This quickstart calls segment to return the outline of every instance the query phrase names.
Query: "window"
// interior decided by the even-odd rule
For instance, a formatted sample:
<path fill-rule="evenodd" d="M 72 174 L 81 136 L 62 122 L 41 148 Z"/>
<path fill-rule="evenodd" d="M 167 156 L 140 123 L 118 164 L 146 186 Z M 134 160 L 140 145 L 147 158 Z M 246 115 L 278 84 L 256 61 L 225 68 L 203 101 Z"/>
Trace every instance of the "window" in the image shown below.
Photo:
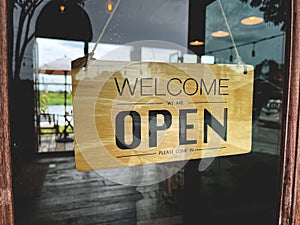
<path fill-rule="evenodd" d="M 293 103 L 297 102 L 291 94 L 284 92 L 289 80 L 290 87 L 299 90 L 299 80 L 290 81 L 287 73 L 289 53 L 289 18 L 283 18 L 278 27 L 277 20 L 264 16 L 269 20 L 253 26 L 240 24 L 241 18 L 231 21 L 232 17 L 239 17 L 244 9 L 254 13 L 261 12 L 240 1 L 221 1 L 239 53 L 244 62 L 255 65 L 255 83 L 253 117 L 253 146 L 251 154 L 217 158 L 203 171 L 198 170 L 199 164 L 205 160 L 195 160 L 188 162 L 186 166 L 172 177 L 164 182 L 143 186 L 126 186 L 107 179 L 106 176 L 118 177 L 122 179 L 153 178 L 156 167 L 142 167 L 143 174 L 140 170 L 107 170 L 105 176 L 94 172 L 83 173 L 75 171 L 73 157 L 62 155 L 52 158 L 48 155 L 38 160 L 31 155 L 35 150 L 34 109 L 33 80 L 28 79 L 30 70 L 33 79 L 33 72 L 30 55 L 26 55 L 26 60 L 22 59 L 21 80 L 11 79 L 16 88 L 14 101 L 20 104 L 13 104 L 12 118 L 12 143 L 14 178 L 14 190 L 16 211 L 15 216 L 17 224 L 70 223 L 84 224 L 88 221 L 95 224 L 107 223 L 112 224 L 144 224 L 151 223 L 174 224 L 259 224 L 277 224 L 280 205 L 281 160 L 283 155 L 287 157 L 289 147 L 294 139 L 284 142 L 282 137 L 286 122 L 283 118 L 286 113 L 285 107 L 287 98 Z M 195 15 L 194 1 L 171 1 L 163 2 L 129 1 L 126 6 L 121 4 L 116 18 L 116 22 L 102 42 L 112 44 L 121 44 L 148 39 L 169 41 L 181 45 L 185 45 L 194 38 L 192 34 L 199 33 L 199 41 L 203 41 L 205 45 L 198 47 L 188 47 L 199 56 L 211 56 L 215 63 L 235 63 L 236 53 L 232 42 L 229 37 L 213 37 L 209 35 L 216 29 L 208 22 L 217 21 L 224 26 L 224 18 L 218 14 L 218 1 L 207 1 L 200 3 L 202 13 Z M 91 0 L 85 3 L 84 8 L 90 18 L 94 30 L 97 23 L 99 1 Z M 131 60 L 142 60 L 146 50 L 158 49 L 158 46 L 129 46 Z M 196 25 L 187 26 L 200 17 L 205 24 L 200 32 Z M 168 55 L 171 61 L 181 56 L 176 49 Z M 294 111 L 287 111 L 292 118 L 296 118 L 299 113 L 296 103 Z M 288 120 L 288 127 L 295 132 L 299 131 Z M 106 19 L 108 12 L 103 10 L 103 14 Z M 290 171 L 294 171 L 292 159 Z M 33 51 L 28 47 L 26 54 Z M 173 168 L 171 163 L 165 168 Z M 125 29 L 133 26 L 135 30 Z M 15 13 L 16 22 L 19 15 Z M 253 30 L 248 34 L 247 29 Z M 188 53 L 181 51 L 182 55 Z M 296 71 L 295 65 L 291 64 Z"/>

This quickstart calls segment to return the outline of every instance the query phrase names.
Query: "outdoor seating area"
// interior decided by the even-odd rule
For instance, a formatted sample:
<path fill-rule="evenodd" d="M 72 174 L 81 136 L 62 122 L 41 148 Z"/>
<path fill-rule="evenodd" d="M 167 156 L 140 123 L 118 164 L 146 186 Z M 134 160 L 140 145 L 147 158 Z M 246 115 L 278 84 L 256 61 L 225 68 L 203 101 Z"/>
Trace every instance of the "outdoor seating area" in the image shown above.
<path fill-rule="evenodd" d="M 39 114 L 37 121 L 38 121 L 37 126 L 38 130 L 39 144 L 38 152 L 45 152 L 66 151 L 72 151 L 74 148 L 73 140 L 74 142 L 73 134 L 72 115 L 62 115 L 46 113 Z M 61 126 L 61 121 L 65 122 L 65 126 Z"/>
<path fill-rule="evenodd" d="M 55 114 L 51 114 L 47 113 L 43 114 L 43 113 L 39 115 L 38 120 L 39 118 L 39 124 L 38 122 L 39 128 L 39 133 L 40 135 L 47 134 L 56 134 L 56 136 L 59 132 L 59 128 L 57 118 Z"/>
<path fill-rule="evenodd" d="M 39 146 L 39 153 L 52 152 L 73 151 L 74 149 L 74 143 L 72 142 L 57 142 L 55 136 L 51 136 L 47 135 L 48 136 L 42 136 L 41 139 L 41 143 Z"/>
<path fill-rule="evenodd" d="M 55 60 L 46 61 L 39 66 L 38 72 L 35 76 L 35 82 L 36 106 L 35 112 L 36 114 L 36 128 L 39 146 L 38 147 L 38 152 L 70 151 L 74 150 L 73 140 L 74 141 L 72 102 L 71 92 L 72 88 L 70 72 L 71 68 L 71 59 L 65 55 L 64 57 L 55 59 Z"/>
<path fill-rule="evenodd" d="M 72 122 L 72 115 L 67 116 L 54 114 L 50 114 L 46 113 L 47 114 L 40 114 L 39 119 L 38 127 L 38 131 L 39 143 L 38 152 L 42 152 L 73 151 L 74 149 L 74 134 Z M 60 126 L 58 121 L 66 119 L 64 126 Z"/>

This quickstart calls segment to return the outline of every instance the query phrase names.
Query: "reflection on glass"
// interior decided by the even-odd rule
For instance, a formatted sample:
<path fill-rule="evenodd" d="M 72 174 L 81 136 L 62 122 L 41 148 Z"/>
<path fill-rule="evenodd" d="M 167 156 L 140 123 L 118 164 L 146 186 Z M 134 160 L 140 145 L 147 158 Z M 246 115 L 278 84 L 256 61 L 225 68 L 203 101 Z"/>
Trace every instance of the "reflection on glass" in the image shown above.
<path fill-rule="evenodd" d="M 205 224 L 209 225 L 222 224 L 249 224 L 276 225 L 279 205 L 280 162 L 281 146 L 280 140 L 283 103 L 283 85 L 288 75 L 287 72 L 285 59 L 287 52 L 285 52 L 286 38 L 283 23 L 289 18 L 280 18 L 281 12 L 270 14 L 269 8 L 263 4 L 278 4 L 279 1 L 254 1 L 260 6 L 251 8 L 250 2 L 237 0 L 231 1 L 221 0 L 233 36 L 234 42 L 228 37 L 212 37 L 211 33 L 225 23 L 222 17 L 218 1 L 214 1 L 206 7 L 205 54 L 215 57 L 215 64 L 237 64 L 237 57 L 234 50 L 236 45 L 239 55 L 246 64 L 253 65 L 255 69 L 254 82 L 253 104 L 252 149 L 250 154 L 216 158 L 208 169 L 199 174 L 190 177 L 186 171 L 185 176 L 187 183 L 184 188 L 190 187 L 189 191 L 193 192 L 194 196 L 187 194 L 187 200 L 198 204 L 198 209 L 188 208 L 193 211 L 187 215 L 186 224 Z M 191 163 L 185 170 L 190 172 L 197 169 L 198 163 Z M 274 18 L 282 22 L 278 24 Z M 264 22 L 260 18 L 267 18 Z M 198 212 L 198 216 L 192 216 Z M 198 223 L 192 221 L 198 219 Z"/>
<path fill-rule="evenodd" d="M 287 19 L 280 14 L 288 12 L 287 8 L 270 15 L 268 6 L 262 11 L 258 9 L 268 2 L 276 5 L 280 1 L 255 1 L 262 4 L 258 7 L 250 7 L 250 1 L 246 4 L 244 0 L 221 0 L 239 53 L 244 62 L 254 66 L 255 70 L 253 103 L 252 150 L 250 154 L 219 158 L 209 161 L 204 171 L 199 171 L 199 163 L 205 164 L 205 160 L 193 160 L 182 169 L 172 176 L 176 165 L 171 163 L 148 166 L 105 170 L 105 177 L 96 171 L 86 172 L 76 171 L 73 157 L 44 158 L 42 163 L 32 163 L 33 159 L 23 167 L 16 168 L 15 184 L 16 200 L 16 224 L 137 224 L 142 225 L 147 224 L 224 225 L 275 225 L 277 221 L 279 182 L 280 139 L 283 104 L 283 86 L 287 76 L 285 58 L 288 53 L 284 51 L 286 38 L 284 29 L 288 29 Z M 205 37 L 204 45 L 197 47 L 205 49 L 200 56 L 170 47 L 160 48 L 156 46 L 141 45 L 138 49 L 129 44 L 136 41 L 153 40 L 167 41 L 188 47 L 188 2 L 184 0 L 168 1 L 129 0 L 121 3 L 93 57 L 98 60 L 135 61 L 145 61 L 197 63 L 197 57 L 201 57 L 201 63 L 232 64 L 238 63 L 233 44 L 228 34 L 217 37 L 212 36 L 213 31 L 227 31 L 217 0 L 206 6 L 206 14 L 199 14 L 191 21 L 205 21 L 205 29 L 201 31 Z M 73 142 L 55 148 L 55 138 L 62 133 L 65 125 L 73 125 L 72 115 L 71 80 L 70 76 L 36 73 L 33 81 L 36 93 L 35 97 L 36 107 L 35 115 L 36 123 L 40 122 L 44 130 L 37 139 L 41 151 L 61 151 L 73 149 Z M 67 57 L 70 61 L 83 56 L 84 43 L 71 41 L 37 38 L 37 68 Z M 88 0 L 82 4 L 92 22 L 94 38 L 87 48 L 92 49 L 94 42 L 107 18 L 106 1 Z M 149 185 L 139 186 L 130 186 L 117 183 L 115 180 L 142 182 L 147 181 L 151 183 L 160 172 L 170 177 L 165 181 Z M 246 17 L 253 22 L 254 18 L 266 18 L 265 21 L 246 26 L 240 22 Z M 30 61 L 26 57 L 23 61 L 29 72 Z M 14 20 L 18 21 L 20 15 L 16 12 Z M 72 129 L 68 126 L 67 130 L 72 136 Z M 285 1 L 284 8 L 291 1 Z M 28 132 L 25 127 L 22 132 Z M 107 176 L 115 179 L 106 179 Z"/>

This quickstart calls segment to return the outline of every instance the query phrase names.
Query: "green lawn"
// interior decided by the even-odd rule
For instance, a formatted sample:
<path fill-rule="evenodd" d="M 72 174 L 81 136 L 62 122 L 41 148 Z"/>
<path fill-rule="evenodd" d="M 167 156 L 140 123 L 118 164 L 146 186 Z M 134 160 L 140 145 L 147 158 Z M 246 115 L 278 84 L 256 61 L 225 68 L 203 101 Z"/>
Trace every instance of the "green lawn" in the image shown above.
<path fill-rule="evenodd" d="M 40 101 L 41 109 L 43 106 L 56 105 L 64 105 L 64 93 L 63 91 L 57 92 L 50 92 L 50 91 L 46 93 L 45 91 L 40 91 Z M 71 105 L 72 103 L 72 95 L 71 93 L 67 93 L 67 105 Z"/>
<path fill-rule="evenodd" d="M 48 136 L 53 134 L 53 129 L 41 128 L 42 136 Z M 61 134 L 63 131 L 65 127 L 63 126 L 59 126 L 59 133 Z M 67 131 L 70 135 L 71 134 L 73 133 L 73 130 L 69 127 L 68 126 Z"/>

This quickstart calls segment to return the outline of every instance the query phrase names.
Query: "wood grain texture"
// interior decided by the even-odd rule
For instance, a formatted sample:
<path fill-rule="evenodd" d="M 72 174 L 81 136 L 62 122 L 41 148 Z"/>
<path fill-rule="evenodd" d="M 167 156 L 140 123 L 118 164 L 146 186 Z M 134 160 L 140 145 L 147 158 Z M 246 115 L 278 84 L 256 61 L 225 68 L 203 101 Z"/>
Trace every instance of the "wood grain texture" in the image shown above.
<path fill-rule="evenodd" d="M 44 182 L 42 192 L 37 196 L 30 198 L 16 198 L 15 209 L 15 220 L 17 225 L 105 225 L 133 225 L 150 221 L 154 224 L 182 224 L 179 222 L 182 215 L 183 183 L 183 169 L 174 175 L 174 194 L 178 203 L 170 205 L 167 201 L 163 194 L 166 187 L 164 182 L 156 184 L 137 187 L 117 183 L 101 175 L 96 171 L 88 172 L 84 173 L 76 171 L 73 157 L 59 158 L 45 158 L 39 163 L 39 167 L 48 164 L 50 165 Z M 117 177 L 123 181 L 130 180 L 136 177 L 136 173 L 125 171 L 121 169 L 107 171 L 108 177 Z M 144 171 L 143 177 L 148 180 L 152 180 L 158 170 L 157 166 L 153 166 Z M 155 219 L 163 219 L 164 223 L 156 223 Z M 177 222 L 171 223 L 176 216 Z"/>
<path fill-rule="evenodd" d="M 0 136 L 0 225 L 6 225 L 13 224 L 13 214 L 12 187 L 11 164 L 10 154 L 9 131 L 9 124 L 8 101 L 8 68 L 7 70 L 8 63 L 7 50 L 8 46 L 7 39 L 7 6 L 5 0 L 0 0 L 0 28 L 1 26 L 0 35 L 0 53 L 1 57 L 0 64 L 0 113 L 1 117 Z"/>
<path fill-rule="evenodd" d="M 292 21 L 291 32 L 290 58 L 289 75 L 287 98 L 287 111 L 285 127 L 285 134 L 283 154 L 282 180 L 281 199 L 279 218 L 279 225 L 296 225 L 300 224 L 300 171 L 300 156 L 299 152 L 300 148 L 300 99 L 300 46 L 300 1 L 292 0 L 292 16 L 291 14 Z"/>
<path fill-rule="evenodd" d="M 74 127 L 76 143 L 75 152 L 77 168 L 81 170 L 99 169 L 141 165 L 201 158 L 207 158 L 248 153 L 251 149 L 252 119 L 253 73 L 253 67 L 249 66 L 247 75 L 243 75 L 243 68 L 233 65 L 180 64 L 93 61 L 88 64 L 88 70 L 73 75 L 73 87 Z M 127 115 L 123 121 L 116 121 L 121 112 L 134 112 L 139 121 L 135 120 L 136 127 L 140 127 L 137 144 L 132 147 L 133 139 L 132 119 Z M 224 127 L 226 122 L 226 140 L 216 131 L 217 123 Z M 206 109 L 215 119 L 205 133 L 207 118 L 205 114 Z M 159 111 L 157 118 L 151 120 L 149 112 L 155 110 Z M 117 137 L 121 138 L 127 146 L 123 148 L 117 144 Z M 166 125 L 166 119 L 161 112 L 169 113 L 170 125 Z M 157 132 L 153 134 L 156 127 L 162 127 Z M 155 145 L 149 143 L 155 139 Z M 185 110 L 188 114 L 180 114 Z M 224 114 L 229 115 L 226 120 Z M 118 130 L 123 130 L 120 135 Z"/>

